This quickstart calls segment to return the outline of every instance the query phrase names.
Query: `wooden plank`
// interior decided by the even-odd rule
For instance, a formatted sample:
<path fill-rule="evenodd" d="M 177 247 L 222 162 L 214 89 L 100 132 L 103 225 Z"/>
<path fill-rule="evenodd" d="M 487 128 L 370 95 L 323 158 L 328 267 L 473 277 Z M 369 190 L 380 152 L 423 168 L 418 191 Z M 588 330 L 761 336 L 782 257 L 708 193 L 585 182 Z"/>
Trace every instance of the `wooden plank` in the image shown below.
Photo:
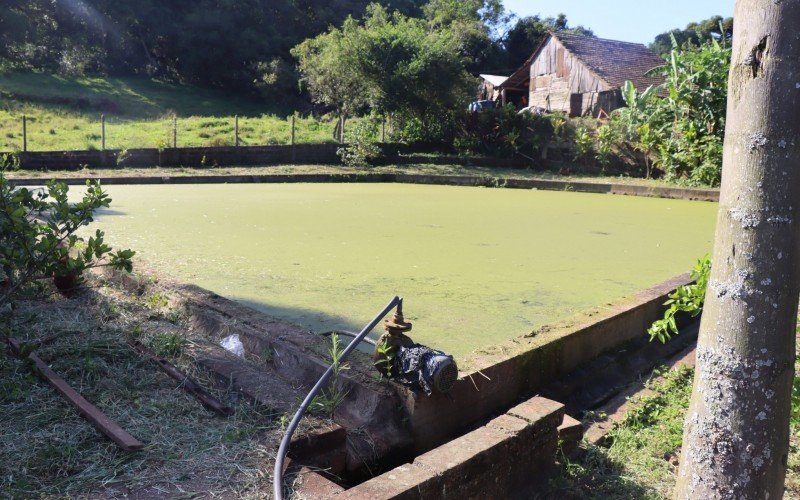
<path fill-rule="evenodd" d="M 234 413 L 233 409 L 223 404 L 218 400 L 212 396 L 204 389 L 164 358 L 158 355 L 138 341 L 133 341 L 128 343 L 134 350 L 148 357 L 156 363 L 160 369 L 172 378 L 180 382 L 182 388 L 187 392 L 194 396 L 207 408 L 223 416 L 229 416 Z"/>
<path fill-rule="evenodd" d="M 75 407 L 77 411 L 100 431 L 125 451 L 137 451 L 143 449 L 143 444 L 131 435 L 84 398 L 55 373 L 52 369 L 33 352 L 26 357 L 33 362 L 39 372 L 47 381 L 58 392 L 71 404 Z M 18 340 L 9 337 L 8 343 L 13 352 L 19 356 L 22 352 L 22 347 Z"/>

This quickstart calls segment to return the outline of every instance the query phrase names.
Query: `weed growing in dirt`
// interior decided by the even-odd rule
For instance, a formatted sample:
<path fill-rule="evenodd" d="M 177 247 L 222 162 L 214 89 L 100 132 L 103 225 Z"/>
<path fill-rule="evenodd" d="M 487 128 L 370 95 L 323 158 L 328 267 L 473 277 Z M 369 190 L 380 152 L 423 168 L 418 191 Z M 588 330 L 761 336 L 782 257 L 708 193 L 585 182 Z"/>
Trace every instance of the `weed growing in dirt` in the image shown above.
<path fill-rule="evenodd" d="M 344 349 L 339 336 L 335 333 L 331 335 L 331 345 L 329 352 L 333 369 L 333 374 L 326 389 L 322 389 L 318 395 L 314 397 L 309 406 L 310 411 L 326 415 L 332 417 L 335 410 L 346 398 L 348 391 L 341 389 L 338 382 L 340 376 L 343 371 L 349 370 L 349 364 L 341 362 L 341 357 Z"/>

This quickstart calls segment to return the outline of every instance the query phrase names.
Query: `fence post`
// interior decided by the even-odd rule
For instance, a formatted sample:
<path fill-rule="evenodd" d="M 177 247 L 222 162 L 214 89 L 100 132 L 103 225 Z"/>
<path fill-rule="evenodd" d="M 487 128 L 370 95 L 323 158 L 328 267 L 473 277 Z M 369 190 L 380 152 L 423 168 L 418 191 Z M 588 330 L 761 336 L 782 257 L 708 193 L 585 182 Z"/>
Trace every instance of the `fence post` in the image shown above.
<path fill-rule="evenodd" d="M 386 123 L 386 119 L 385 115 L 382 115 L 381 134 L 381 142 L 384 143 L 386 142 L 385 137 Z"/>
<path fill-rule="evenodd" d="M 106 134 L 105 119 L 105 115 L 101 113 L 101 151 L 105 151 L 106 147 Z"/>
<path fill-rule="evenodd" d="M 295 144 L 295 120 L 296 116 L 294 113 L 291 118 L 291 128 L 290 143 L 293 147 Z"/>
<path fill-rule="evenodd" d="M 27 117 L 23 113 L 22 120 L 23 144 L 23 152 L 27 152 Z"/>
<path fill-rule="evenodd" d="M 342 115 L 341 118 L 340 139 L 340 144 L 344 144 L 345 140 L 345 122 L 346 120 L 345 115 Z"/>
<path fill-rule="evenodd" d="M 234 119 L 235 123 L 234 124 L 235 142 L 235 146 L 238 147 L 239 145 L 239 126 L 238 115 L 235 115 Z"/>
<path fill-rule="evenodd" d="M 173 148 L 177 148 L 177 117 L 173 115 L 172 140 L 173 138 L 172 143 Z"/>
<path fill-rule="evenodd" d="M 291 146 L 290 159 L 293 164 L 296 160 L 295 136 L 295 127 L 296 113 L 293 113 L 291 119 L 291 129 L 290 142 Z"/>

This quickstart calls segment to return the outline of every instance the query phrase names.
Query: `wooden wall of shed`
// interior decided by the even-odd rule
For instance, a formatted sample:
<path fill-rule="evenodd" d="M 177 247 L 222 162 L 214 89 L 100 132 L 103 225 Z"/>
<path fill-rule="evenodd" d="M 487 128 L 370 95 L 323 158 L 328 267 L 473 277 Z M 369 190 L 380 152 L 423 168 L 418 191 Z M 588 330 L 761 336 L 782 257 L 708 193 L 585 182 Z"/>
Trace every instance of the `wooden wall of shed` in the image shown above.
<path fill-rule="evenodd" d="M 529 105 L 553 111 L 561 111 L 574 116 L 588 114 L 596 114 L 595 107 L 599 111 L 600 106 L 608 112 L 616 107 L 606 108 L 608 104 L 614 104 L 609 96 L 612 92 L 612 88 L 594 74 L 555 39 L 551 37 L 531 64 L 530 73 Z"/>

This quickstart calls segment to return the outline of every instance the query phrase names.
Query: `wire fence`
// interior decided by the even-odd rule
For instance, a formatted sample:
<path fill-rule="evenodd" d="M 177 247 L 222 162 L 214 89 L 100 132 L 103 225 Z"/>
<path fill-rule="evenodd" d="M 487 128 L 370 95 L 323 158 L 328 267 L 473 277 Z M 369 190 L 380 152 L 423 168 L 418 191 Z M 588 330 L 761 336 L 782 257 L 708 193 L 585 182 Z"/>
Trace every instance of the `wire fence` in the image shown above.
<path fill-rule="evenodd" d="M 99 115 L 97 119 L 22 115 L 17 122 L 7 120 L 0 125 L 0 150 L 28 152 L 44 151 L 115 150 L 143 148 L 217 147 L 341 143 L 347 141 L 349 128 L 359 119 L 344 120 L 338 117 L 317 118 L 312 116 L 291 115 L 285 118 L 268 115 L 258 117 L 250 116 L 167 118 L 155 120 L 126 120 L 113 116 Z M 385 141 L 385 124 L 380 129 Z"/>

